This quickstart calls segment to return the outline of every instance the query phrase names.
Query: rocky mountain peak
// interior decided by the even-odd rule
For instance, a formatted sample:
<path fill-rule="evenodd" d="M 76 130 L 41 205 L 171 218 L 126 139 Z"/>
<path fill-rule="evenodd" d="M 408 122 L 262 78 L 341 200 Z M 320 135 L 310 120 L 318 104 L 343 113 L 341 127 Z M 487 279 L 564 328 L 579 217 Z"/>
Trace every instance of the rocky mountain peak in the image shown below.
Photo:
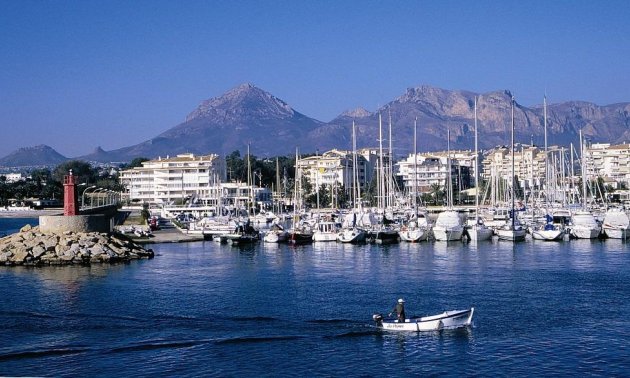
<path fill-rule="evenodd" d="M 340 117 L 361 118 L 368 117 L 372 115 L 372 113 L 362 107 L 356 107 L 358 108 L 348 110 L 342 113 L 341 113 Z"/>
<path fill-rule="evenodd" d="M 198 118 L 216 118 L 220 120 L 228 121 L 239 118 L 288 118 L 293 117 L 296 113 L 288 104 L 269 93 L 257 87 L 250 83 L 244 83 L 228 91 L 221 96 L 212 98 L 204 101 L 192 112 L 186 118 L 186 122 Z"/>

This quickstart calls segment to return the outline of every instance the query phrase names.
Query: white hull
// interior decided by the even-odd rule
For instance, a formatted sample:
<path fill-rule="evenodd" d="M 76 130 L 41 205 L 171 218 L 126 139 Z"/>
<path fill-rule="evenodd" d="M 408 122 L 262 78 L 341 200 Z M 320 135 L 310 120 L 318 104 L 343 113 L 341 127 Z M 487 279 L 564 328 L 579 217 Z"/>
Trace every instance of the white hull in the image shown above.
<path fill-rule="evenodd" d="M 277 243 L 286 242 L 288 239 L 288 232 L 284 231 L 270 231 L 264 236 L 263 241 L 269 243 Z"/>
<path fill-rule="evenodd" d="M 499 240 L 512 241 L 524 241 L 525 239 L 526 233 L 525 229 L 519 229 L 515 230 L 507 229 L 500 229 L 496 231 L 496 232 L 499 238 Z"/>
<path fill-rule="evenodd" d="M 599 237 L 601 231 L 601 227 L 578 226 L 573 225 L 571 228 L 570 234 L 574 237 L 580 239 L 593 239 Z"/>
<path fill-rule="evenodd" d="M 620 229 L 622 228 L 610 228 L 604 227 L 604 231 L 607 237 L 613 239 L 620 239 L 624 240 L 627 239 L 630 234 L 629 230 L 626 228 Z"/>
<path fill-rule="evenodd" d="M 447 311 L 441 314 L 419 318 L 407 319 L 403 323 L 396 320 L 382 320 L 378 320 L 379 315 L 375 315 L 374 319 L 377 323 L 378 327 L 388 331 L 404 331 L 411 332 L 438 331 L 444 329 L 452 329 L 471 326 L 474 308 L 466 310 Z"/>
<path fill-rule="evenodd" d="M 436 241 L 452 241 L 461 240 L 463 232 L 463 227 L 445 228 L 435 226 L 433 230 L 434 237 Z"/>
<path fill-rule="evenodd" d="M 615 239 L 621 239 L 625 240 L 630 236 L 629 232 L 630 228 L 630 219 L 626 213 L 619 209 L 611 209 L 606 212 L 603 223 L 603 230 L 607 237 Z"/>
<path fill-rule="evenodd" d="M 493 234 L 493 230 L 487 227 L 477 227 L 473 226 L 471 229 L 467 230 L 469 236 L 471 241 L 478 241 L 489 240 L 492 238 Z"/>
<path fill-rule="evenodd" d="M 313 241 L 316 242 L 333 242 L 337 240 L 338 233 L 332 233 L 315 231 L 313 234 Z"/>
<path fill-rule="evenodd" d="M 428 234 L 429 233 L 427 229 L 419 228 L 415 228 L 417 229 L 403 230 L 399 231 L 399 236 L 402 241 L 409 242 L 417 242 L 427 240 Z"/>
<path fill-rule="evenodd" d="M 558 241 L 563 240 L 564 235 L 564 231 L 562 230 L 534 230 L 532 233 L 532 238 L 536 240 L 551 241 Z"/>

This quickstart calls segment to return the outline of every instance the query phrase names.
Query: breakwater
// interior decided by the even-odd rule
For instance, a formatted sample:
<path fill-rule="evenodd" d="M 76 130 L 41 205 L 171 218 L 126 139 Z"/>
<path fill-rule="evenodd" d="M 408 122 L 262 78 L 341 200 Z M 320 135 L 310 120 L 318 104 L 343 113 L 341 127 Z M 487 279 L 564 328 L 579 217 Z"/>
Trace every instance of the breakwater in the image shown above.
<path fill-rule="evenodd" d="M 26 225 L 19 232 L 0 239 L 0 265 L 22 265 L 33 266 L 87 264 L 98 263 L 114 263 L 154 257 L 153 250 L 145 249 L 125 236 L 115 233 L 84 232 L 78 233 L 68 231 L 56 233 L 52 232 L 41 232 L 39 228 Z"/>

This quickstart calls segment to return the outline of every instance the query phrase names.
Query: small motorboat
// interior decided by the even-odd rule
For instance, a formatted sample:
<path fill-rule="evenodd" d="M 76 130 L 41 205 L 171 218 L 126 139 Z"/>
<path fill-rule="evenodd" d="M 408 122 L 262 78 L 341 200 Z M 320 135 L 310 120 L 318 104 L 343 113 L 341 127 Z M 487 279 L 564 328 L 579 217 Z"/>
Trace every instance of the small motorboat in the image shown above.
<path fill-rule="evenodd" d="M 452 329 L 471 326 L 474 311 L 474 307 L 466 310 L 462 310 L 446 311 L 437 315 L 406 319 L 403 323 L 393 319 L 385 319 L 382 314 L 374 314 L 373 319 L 376 323 L 377 327 L 389 331 L 407 331 L 411 332 L 434 331 L 438 331 L 444 329 Z"/>

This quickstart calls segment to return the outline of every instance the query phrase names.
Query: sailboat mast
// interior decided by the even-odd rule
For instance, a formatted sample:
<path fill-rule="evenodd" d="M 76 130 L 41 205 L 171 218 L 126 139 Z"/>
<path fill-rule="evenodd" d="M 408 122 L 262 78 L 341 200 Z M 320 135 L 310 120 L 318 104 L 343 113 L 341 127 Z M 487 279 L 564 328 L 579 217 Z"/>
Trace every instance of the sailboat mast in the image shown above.
<path fill-rule="evenodd" d="M 251 209 L 250 205 L 253 204 L 253 197 L 251 179 L 251 173 L 250 152 L 250 146 L 248 142 L 247 149 L 247 183 L 249 191 L 249 199 L 247 205 L 247 209 L 248 215 L 249 217 Z"/>
<path fill-rule="evenodd" d="M 515 227 L 515 158 L 514 153 L 515 155 L 514 144 L 514 96 L 512 96 L 511 103 L 511 152 L 512 156 L 511 179 L 511 197 L 512 207 L 511 205 L 512 211 L 512 231 Z"/>
<path fill-rule="evenodd" d="M 389 142 L 388 157 L 388 168 L 387 179 L 388 197 L 387 195 L 388 202 L 387 206 L 393 206 L 393 160 L 392 137 L 392 125 L 391 110 L 387 110 L 389 111 L 389 139 L 388 144 Z"/>
<path fill-rule="evenodd" d="M 377 195 L 378 202 L 378 206 L 381 210 L 384 207 L 383 204 L 384 185 L 383 176 L 383 165 L 382 134 L 382 117 L 380 112 L 379 115 L 379 171 L 377 177 L 378 184 L 379 189 Z"/>
<path fill-rule="evenodd" d="M 418 194 L 417 179 L 417 117 L 415 117 L 414 126 L 414 180 L 414 184 L 413 189 L 414 187 L 413 199 L 414 213 L 417 217 L 417 198 Z"/>
<path fill-rule="evenodd" d="M 587 199 L 586 168 L 586 164 L 585 151 L 582 134 L 581 128 L 579 132 L 580 143 L 581 165 L 582 181 L 583 205 L 583 209 L 586 210 L 587 206 Z"/>
<path fill-rule="evenodd" d="M 475 164 L 475 203 L 476 207 L 475 216 L 475 224 L 478 224 L 479 216 L 479 193 L 478 172 L 479 168 L 478 159 L 479 155 L 478 150 L 478 143 L 477 120 L 477 97 L 475 97 L 474 102 L 474 117 L 475 137 L 474 141 L 475 147 L 475 160 L 474 158 Z"/>
<path fill-rule="evenodd" d="M 361 191 L 359 179 L 358 158 L 357 154 L 356 137 L 356 133 L 355 124 L 353 120 L 353 171 L 354 189 L 353 193 L 356 192 L 355 202 L 354 203 L 356 209 L 360 206 L 361 196 Z"/>
<path fill-rule="evenodd" d="M 545 94 L 543 103 L 544 125 L 544 151 L 545 157 L 544 161 L 545 167 L 545 209 L 548 214 L 549 192 L 550 181 L 548 158 L 548 154 L 547 131 L 547 111 L 546 96 Z"/>
<path fill-rule="evenodd" d="M 452 178 L 451 173 L 450 150 L 450 129 L 448 129 L 447 132 L 447 159 L 446 159 L 448 183 L 447 190 L 447 205 L 449 209 L 452 207 Z"/>

